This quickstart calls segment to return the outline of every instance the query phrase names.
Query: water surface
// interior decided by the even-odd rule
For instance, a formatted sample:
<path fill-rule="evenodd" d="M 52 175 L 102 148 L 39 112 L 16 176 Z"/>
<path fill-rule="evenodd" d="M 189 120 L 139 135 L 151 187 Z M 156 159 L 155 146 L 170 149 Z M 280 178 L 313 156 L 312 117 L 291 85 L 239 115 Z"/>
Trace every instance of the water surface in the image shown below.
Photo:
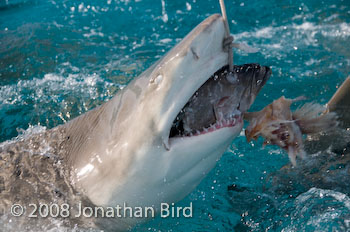
<path fill-rule="evenodd" d="M 1 0 L 0 8 L 0 141 L 9 140 L 31 125 L 51 128 L 67 121 L 108 100 L 119 90 L 168 51 L 199 23 L 211 14 L 220 12 L 218 1 L 210 0 L 206 1 L 126 0 L 87 1 L 49 0 Z M 320 1 L 316 0 L 304 0 L 282 1 L 271 0 L 225 1 L 231 30 L 237 42 L 244 42 L 260 50 L 256 54 L 247 54 L 241 51 L 234 51 L 234 64 L 255 63 L 271 66 L 274 73 L 251 109 L 256 111 L 282 95 L 293 98 L 304 94 L 308 99 L 325 104 L 350 72 L 350 2 L 337 0 Z M 296 187 L 292 192 L 285 191 L 280 194 L 266 190 L 267 179 L 288 162 L 287 154 L 274 146 L 261 148 L 262 141 L 247 143 L 243 134 L 235 140 L 214 169 L 194 191 L 178 205 L 186 206 L 193 201 L 194 218 L 170 219 L 157 218 L 143 225 L 138 226 L 135 230 L 168 231 L 224 231 L 228 230 L 245 231 L 275 230 L 294 231 L 334 230 L 339 231 L 350 230 L 350 207 L 349 192 L 318 188 L 305 189 Z M 238 186 L 229 191 L 227 186 L 232 185 Z"/>

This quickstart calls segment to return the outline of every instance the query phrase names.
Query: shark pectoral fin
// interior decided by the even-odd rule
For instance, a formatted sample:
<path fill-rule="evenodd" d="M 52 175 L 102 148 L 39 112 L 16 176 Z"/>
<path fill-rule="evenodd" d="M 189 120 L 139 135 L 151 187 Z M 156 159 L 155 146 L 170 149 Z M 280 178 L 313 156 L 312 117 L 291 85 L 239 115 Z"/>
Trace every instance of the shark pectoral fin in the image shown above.
<path fill-rule="evenodd" d="M 338 89 L 331 99 L 327 104 L 327 111 L 336 113 L 338 117 L 338 120 L 343 128 L 349 128 L 350 126 L 350 77 L 348 77 L 342 84 Z"/>

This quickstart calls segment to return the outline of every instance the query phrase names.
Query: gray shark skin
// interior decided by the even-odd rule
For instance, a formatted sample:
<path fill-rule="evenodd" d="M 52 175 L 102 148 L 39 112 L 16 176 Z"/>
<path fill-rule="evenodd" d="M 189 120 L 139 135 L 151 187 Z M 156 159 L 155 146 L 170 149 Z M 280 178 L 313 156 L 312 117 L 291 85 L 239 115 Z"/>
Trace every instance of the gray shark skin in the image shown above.
<path fill-rule="evenodd" d="M 114 207 L 125 203 L 131 207 L 153 207 L 158 211 L 161 203 L 176 203 L 193 190 L 213 167 L 234 138 L 239 134 L 243 126 L 242 114 L 248 109 L 272 72 L 269 68 L 254 64 L 235 66 L 234 75 L 237 81 L 231 82 L 226 79 L 227 71 L 227 53 L 223 45 L 225 34 L 224 23 L 221 15 L 213 15 L 202 22 L 162 58 L 107 102 L 61 126 L 21 139 L 8 141 L 0 145 L 0 208 L 3 208 L 2 224 L 9 230 L 46 230 L 57 227 L 57 224 L 71 229 L 76 225 L 83 228 L 101 228 L 107 231 L 125 230 L 146 219 L 134 218 L 46 218 L 29 219 L 25 217 L 14 218 L 8 213 L 11 204 L 47 203 L 70 204 L 72 215 L 77 213 L 76 203 L 81 201 L 84 206 Z M 206 111 L 208 116 L 204 121 L 198 115 Z M 193 120 L 198 118 L 198 124 Z"/>

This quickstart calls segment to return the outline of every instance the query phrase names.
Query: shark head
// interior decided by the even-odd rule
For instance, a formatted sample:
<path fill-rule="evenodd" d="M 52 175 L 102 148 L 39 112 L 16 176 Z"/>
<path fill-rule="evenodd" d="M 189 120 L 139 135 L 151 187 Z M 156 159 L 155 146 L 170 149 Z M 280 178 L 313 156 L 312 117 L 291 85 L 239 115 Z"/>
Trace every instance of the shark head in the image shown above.
<path fill-rule="evenodd" d="M 96 205 L 106 206 L 121 205 L 125 202 L 130 206 L 153 206 L 158 209 L 161 202 L 170 203 L 179 201 L 192 191 L 213 167 L 232 141 L 240 132 L 243 126 L 242 113 L 248 109 L 271 73 L 269 68 L 254 64 L 235 66 L 233 73 L 228 73 L 227 60 L 228 56 L 223 47 L 225 35 L 224 21 L 220 15 L 213 15 L 202 22 L 161 59 L 129 84 L 112 99 L 103 105 L 73 120 L 65 126 L 70 139 L 67 149 L 67 159 L 72 171 L 72 182 L 79 189 Z"/>

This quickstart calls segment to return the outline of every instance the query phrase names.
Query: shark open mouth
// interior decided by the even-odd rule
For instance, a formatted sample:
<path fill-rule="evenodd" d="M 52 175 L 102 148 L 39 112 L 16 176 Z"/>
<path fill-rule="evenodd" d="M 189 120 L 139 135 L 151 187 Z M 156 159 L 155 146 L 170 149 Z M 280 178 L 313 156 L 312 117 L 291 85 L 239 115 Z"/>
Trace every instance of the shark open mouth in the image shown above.
<path fill-rule="evenodd" d="M 254 101 L 257 94 L 264 85 L 271 74 L 270 68 L 256 64 L 247 64 L 239 66 L 235 66 L 232 73 L 228 73 L 228 66 L 224 66 L 213 74 L 192 96 L 178 114 L 173 122 L 170 133 L 170 138 L 175 137 L 188 137 L 206 134 L 220 129 L 226 127 L 232 127 L 243 123 L 242 114 L 248 110 L 250 106 Z"/>

